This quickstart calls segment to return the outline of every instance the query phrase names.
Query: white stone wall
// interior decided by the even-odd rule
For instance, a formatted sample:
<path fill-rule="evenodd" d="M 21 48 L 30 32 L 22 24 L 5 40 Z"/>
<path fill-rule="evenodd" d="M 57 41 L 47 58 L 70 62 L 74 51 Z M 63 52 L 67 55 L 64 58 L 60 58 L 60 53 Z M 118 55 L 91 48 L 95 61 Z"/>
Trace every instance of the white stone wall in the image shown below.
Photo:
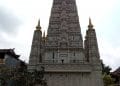
<path fill-rule="evenodd" d="M 64 64 L 65 63 L 77 62 L 77 63 L 81 61 L 84 61 L 85 58 L 84 53 L 78 50 L 71 50 L 67 49 L 63 50 L 57 50 L 59 49 L 55 50 L 50 50 L 45 52 L 45 56 L 44 59 L 45 57 L 44 62 L 49 62 L 47 63 L 51 62 L 52 63 L 54 59 L 54 63 L 62 63 L 62 59 Z M 73 60 L 74 60 L 74 61 L 73 62 Z"/>
<path fill-rule="evenodd" d="M 45 76 L 45 78 L 47 81 L 48 86 L 93 86 L 91 85 L 90 84 L 90 79 L 91 81 L 90 77 L 90 73 L 47 73 Z"/>

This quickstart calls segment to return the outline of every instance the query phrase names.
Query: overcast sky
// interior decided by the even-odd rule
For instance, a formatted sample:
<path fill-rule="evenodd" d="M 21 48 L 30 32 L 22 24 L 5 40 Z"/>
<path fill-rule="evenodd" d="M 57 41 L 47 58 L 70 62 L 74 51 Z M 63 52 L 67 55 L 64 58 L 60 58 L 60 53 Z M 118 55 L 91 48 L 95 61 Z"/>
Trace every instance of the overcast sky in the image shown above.
<path fill-rule="evenodd" d="M 0 48 L 15 48 L 16 53 L 21 55 L 20 59 L 25 60 L 27 63 L 29 59 L 29 56 L 32 40 L 34 30 L 37 24 L 39 18 L 40 18 L 42 30 L 47 30 L 48 26 L 49 18 L 52 4 L 53 0 L 0 0 Z M 113 68 L 113 70 L 120 66 L 120 37 L 120 0 L 76 0 L 77 4 L 78 12 L 79 14 L 80 24 L 82 31 L 83 37 L 85 37 L 85 32 L 87 28 L 89 16 L 90 16 L 94 25 L 94 27 L 96 30 L 98 42 L 101 58 L 106 65 L 108 65 Z"/>

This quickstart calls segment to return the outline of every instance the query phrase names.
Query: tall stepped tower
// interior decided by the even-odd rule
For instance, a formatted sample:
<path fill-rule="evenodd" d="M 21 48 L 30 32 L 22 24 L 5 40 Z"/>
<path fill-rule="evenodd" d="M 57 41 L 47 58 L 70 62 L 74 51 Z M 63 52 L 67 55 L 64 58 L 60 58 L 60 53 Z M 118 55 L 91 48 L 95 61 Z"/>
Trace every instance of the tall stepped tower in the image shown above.
<path fill-rule="evenodd" d="M 103 86 L 101 71 L 101 63 L 97 41 L 95 29 L 94 29 L 90 18 L 89 21 L 88 30 L 86 31 L 86 35 L 84 43 L 84 48 L 83 46 L 83 42 L 80 25 L 79 23 L 79 19 L 77 11 L 76 2 L 75 0 L 54 0 L 52 8 L 51 13 L 47 35 L 48 36 L 43 35 L 43 38 L 40 25 L 40 21 L 38 21 L 38 24 L 35 31 L 34 32 L 33 40 L 31 48 L 30 58 L 28 68 L 29 72 L 35 70 L 33 69 L 40 70 L 42 65 L 45 69 L 45 78 L 47 81 L 48 86 Z"/>

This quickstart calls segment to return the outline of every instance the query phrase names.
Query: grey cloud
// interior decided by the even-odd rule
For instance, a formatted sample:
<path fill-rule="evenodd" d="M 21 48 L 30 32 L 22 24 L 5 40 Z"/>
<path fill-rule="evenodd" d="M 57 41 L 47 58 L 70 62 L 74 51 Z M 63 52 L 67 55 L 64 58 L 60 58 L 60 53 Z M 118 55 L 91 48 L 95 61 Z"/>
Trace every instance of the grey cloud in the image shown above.
<path fill-rule="evenodd" d="M 4 38 L 3 37 L 0 33 L 0 48 L 2 49 L 6 48 L 10 48 L 11 43 Z"/>
<path fill-rule="evenodd" d="M 18 30 L 19 25 L 20 27 L 21 21 L 17 18 L 19 17 L 15 16 L 11 11 L 10 13 L 10 10 L 0 7 L 0 31 L 3 31 L 8 34 L 16 33 Z"/>

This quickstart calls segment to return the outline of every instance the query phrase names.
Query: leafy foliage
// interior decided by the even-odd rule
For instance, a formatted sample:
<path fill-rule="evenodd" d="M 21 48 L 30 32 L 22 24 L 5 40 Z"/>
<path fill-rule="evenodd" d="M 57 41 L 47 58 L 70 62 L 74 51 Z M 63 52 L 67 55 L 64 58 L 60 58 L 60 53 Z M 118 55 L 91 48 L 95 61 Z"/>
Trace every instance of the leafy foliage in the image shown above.
<path fill-rule="evenodd" d="M 41 84 L 43 86 L 47 86 L 47 84 L 45 80 L 43 79 L 44 77 L 44 72 L 45 72 L 43 68 L 42 69 L 41 71 L 34 70 L 33 72 L 28 72 L 26 69 L 21 71 L 21 70 L 17 68 L 13 68 L 11 69 L 6 67 L 4 68 L 0 68 L 0 86 L 5 86 L 9 84 L 9 86 L 35 86 L 35 84 Z"/>
<path fill-rule="evenodd" d="M 104 65 L 102 61 L 102 70 L 103 78 L 104 86 L 114 86 L 113 83 L 114 85 L 114 80 L 111 76 L 110 74 L 111 68 L 110 67 L 105 65 L 105 63 Z"/>
<path fill-rule="evenodd" d="M 110 72 L 112 69 L 108 66 L 107 66 L 104 64 L 103 63 L 102 61 L 102 73 L 105 74 L 103 73 L 110 74 Z"/>
<path fill-rule="evenodd" d="M 104 74 L 103 77 L 104 86 L 113 86 L 114 82 L 111 76 L 110 75 Z"/>

